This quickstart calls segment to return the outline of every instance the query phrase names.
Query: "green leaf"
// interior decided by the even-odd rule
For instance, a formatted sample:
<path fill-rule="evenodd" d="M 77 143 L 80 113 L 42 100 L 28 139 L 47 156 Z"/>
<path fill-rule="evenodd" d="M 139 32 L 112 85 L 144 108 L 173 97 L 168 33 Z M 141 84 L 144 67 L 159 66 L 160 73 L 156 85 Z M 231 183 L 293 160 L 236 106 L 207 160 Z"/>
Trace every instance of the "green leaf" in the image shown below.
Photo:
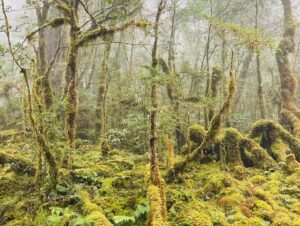
<path fill-rule="evenodd" d="M 114 223 L 119 224 L 127 223 L 131 222 L 133 223 L 135 222 L 135 218 L 130 216 L 114 216 L 113 219 Z"/>

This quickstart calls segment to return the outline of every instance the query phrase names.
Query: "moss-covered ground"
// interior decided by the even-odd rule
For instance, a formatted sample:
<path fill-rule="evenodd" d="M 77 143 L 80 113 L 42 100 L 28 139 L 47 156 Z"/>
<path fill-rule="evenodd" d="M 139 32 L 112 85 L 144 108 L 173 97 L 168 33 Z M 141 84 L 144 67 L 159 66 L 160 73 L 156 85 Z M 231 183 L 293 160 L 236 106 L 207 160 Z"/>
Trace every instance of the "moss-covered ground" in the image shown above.
<path fill-rule="evenodd" d="M 36 189 L 34 176 L 19 172 L 13 171 L 13 164 L 3 164 L 0 170 L 0 225 L 119 225 L 147 225 L 147 215 L 149 208 L 147 201 L 147 189 L 145 178 L 149 170 L 149 155 L 138 155 L 120 150 L 111 150 L 108 156 L 103 159 L 101 153 L 101 148 L 86 144 L 81 144 L 75 153 L 74 169 L 70 172 L 62 168 L 60 170 L 60 182 L 55 192 L 50 190 L 47 186 L 47 181 L 41 190 Z M 174 182 L 166 184 L 168 216 L 168 226 L 187 226 L 234 225 L 238 226 L 247 225 L 253 225 L 295 226 L 300 225 L 300 167 L 292 173 L 281 169 L 267 171 L 249 167 L 237 166 L 229 172 L 223 170 L 219 162 L 201 164 L 195 161 L 188 166 L 183 173 L 179 174 Z M 7 144 L 0 148 L 3 153 L 17 153 L 30 161 L 35 162 L 36 157 L 29 145 L 20 144 Z M 166 168 L 166 161 L 162 160 L 161 164 L 162 176 Z M 184 157 L 177 156 L 176 162 Z M 104 215 L 110 222 L 106 221 L 103 217 Z"/>

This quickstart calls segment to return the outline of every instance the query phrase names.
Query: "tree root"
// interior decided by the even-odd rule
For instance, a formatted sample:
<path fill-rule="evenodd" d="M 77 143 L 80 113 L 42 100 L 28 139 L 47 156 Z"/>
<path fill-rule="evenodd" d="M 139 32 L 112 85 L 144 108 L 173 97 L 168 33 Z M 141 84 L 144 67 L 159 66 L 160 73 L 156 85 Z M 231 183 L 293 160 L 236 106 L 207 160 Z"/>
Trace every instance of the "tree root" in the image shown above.
<path fill-rule="evenodd" d="M 285 129 L 282 126 L 275 122 L 270 120 L 260 120 L 253 125 L 249 136 L 254 139 L 258 139 L 262 147 L 266 149 L 271 156 L 278 162 L 285 162 L 288 166 L 292 168 L 299 167 L 300 157 L 300 140 L 294 136 Z"/>

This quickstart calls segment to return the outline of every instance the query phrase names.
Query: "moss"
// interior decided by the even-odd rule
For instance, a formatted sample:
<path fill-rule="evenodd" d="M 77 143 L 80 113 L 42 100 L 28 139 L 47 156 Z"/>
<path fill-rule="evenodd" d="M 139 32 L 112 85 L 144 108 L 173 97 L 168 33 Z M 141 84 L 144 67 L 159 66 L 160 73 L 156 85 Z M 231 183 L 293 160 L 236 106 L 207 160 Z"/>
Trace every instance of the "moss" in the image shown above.
<path fill-rule="evenodd" d="M 188 128 L 189 134 L 189 140 L 198 144 L 201 144 L 202 143 L 206 132 L 205 131 L 203 126 L 202 128 L 202 126 L 198 124 L 195 124 L 193 125 Z"/>
<path fill-rule="evenodd" d="M 148 220 L 150 225 L 153 226 L 165 226 L 166 223 L 162 215 L 162 201 L 160 195 L 160 190 L 157 186 L 151 185 L 149 185 L 148 188 L 147 194 L 150 206 L 150 210 Z"/>
<path fill-rule="evenodd" d="M 265 224 L 265 222 L 261 219 L 258 217 L 254 217 L 252 218 L 244 218 L 240 219 L 232 224 L 234 226 L 255 226 L 253 225 L 258 226 L 264 226 Z"/>
<path fill-rule="evenodd" d="M 182 221 L 186 221 L 184 222 L 189 223 L 194 226 L 213 226 L 213 224 L 210 219 L 208 215 L 205 214 L 192 209 L 191 209 L 188 214 Z"/>
<path fill-rule="evenodd" d="M 290 216 L 283 212 L 277 212 L 275 216 L 272 223 L 272 226 L 288 226 L 292 225 L 292 221 L 290 217 Z"/>
<path fill-rule="evenodd" d="M 255 185 L 260 185 L 266 182 L 267 180 L 267 178 L 265 176 L 261 175 L 256 175 L 250 178 L 251 183 L 253 183 Z"/>
<path fill-rule="evenodd" d="M 272 220 L 274 212 L 273 208 L 266 202 L 261 200 L 257 200 L 254 205 L 254 213 L 255 215 L 260 217 L 265 220 L 270 221 Z"/>
<path fill-rule="evenodd" d="M 279 193 L 279 190 L 282 184 L 281 180 L 282 180 L 280 172 L 275 172 L 270 175 L 270 179 L 264 184 L 261 187 L 269 193 L 273 195 L 275 195 Z"/>
<path fill-rule="evenodd" d="M 234 178 L 238 180 L 242 180 L 246 178 L 247 174 L 245 167 L 243 166 L 237 165 L 239 166 L 235 166 L 233 169 L 233 174 Z"/>
<path fill-rule="evenodd" d="M 300 226 L 300 219 L 296 220 L 295 220 L 292 225 L 295 226 Z"/>
<path fill-rule="evenodd" d="M 223 139 L 222 142 L 224 146 L 225 150 L 225 161 L 227 165 L 232 165 L 234 166 L 239 165 L 243 165 L 242 158 L 241 160 L 240 146 L 240 142 L 241 138 L 242 138 L 240 134 L 236 129 L 232 128 L 229 128 L 225 130 L 225 134 Z"/>
<path fill-rule="evenodd" d="M 35 175 L 36 169 L 35 170 L 35 165 L 30 161 L 17 153 L 13 153 L 13 150 L 9 150 L 10 153 L 4 152 L 5 151 L 0 151 L 0 164 L 4 165 L 5 164 L 10 164 L 10 166 L 15 173 L 20 174 L 27 174 L 32 176 Z"/>
<path fill-rule="evenodd" d="M 274 208 L 276 207 L 276 203 L 274 201 L 272 197 L 269 193 L 270 192 L 267 192 L 257 187 L 255 187 L 253 191 L 253 194 L 258 198 L 261 200 L 265 201 L 266 202 Z"/>
<path fill-rule="evenodd" d="M 221 173 L 216 173 L 218 174 L 209 175 L 207 179 L 203 188 L 204 194 L 208 196 L 213 197 L 217 195 L 221 192 L 221 190 L 225 188 L 233 185 L 236 184 L 233 178 L 232 178 L 228 175 Z"/>
<path fill-rule="evenodd" d="M 218 200 L 218 205 L 226 210 L 231 209 L 232 209 L 237 206 L 242 202 L 243 198 L 243 196 L 239 194 L 234 194 L 226 196 L 225 196 Z"/>
<path fill-rule="evenodd" d="M 298 202 L 299 203 L 295 203 L 293 206 L 293 212 L 299 215 L 300 215 L 300 203 Z"/>
<path fill-rule="evenodd" d="M 129 21 L 117 27 L 110 27 L 102 25 L 98 27 L 97 28 L 84 33 L 79 36 L 76 44 L 78 45 L 76 46 L 82 46 L 88 42 L 92 41 L 101 36 L 106 36 L 104 35 L 112 34 L 116 32 L 125 30 L 130 27 L 136 27 L 142 29 L 143 31 L 148 24 L 146 21 L 141 21 L 137 22 L 133 20 L 131 21 Z"/>
<path fill-rule="evenodd" d="M 95 204 L 90 201 L 89 194 L 86 192 L 82 191 L 80 194 L 80 195 L 82 202 L 82 208 L 84 213 L 88 215 L 88 219 L 92 220 L 94 224 L 94 225 L 101 226 L 112 226 L 112 225 L 102 212 L 102 208 L 99 206 Z"/>
<path fill-rule="evenodd" d="M 22 137 L 24 133 L 22 131 L 14 130 L 13 129 L 11 130 L 0 131 L 0 143 L 3 144 L 6 142 L 10 142 L 15 143 L 13 142 L 18 142 Z"/>

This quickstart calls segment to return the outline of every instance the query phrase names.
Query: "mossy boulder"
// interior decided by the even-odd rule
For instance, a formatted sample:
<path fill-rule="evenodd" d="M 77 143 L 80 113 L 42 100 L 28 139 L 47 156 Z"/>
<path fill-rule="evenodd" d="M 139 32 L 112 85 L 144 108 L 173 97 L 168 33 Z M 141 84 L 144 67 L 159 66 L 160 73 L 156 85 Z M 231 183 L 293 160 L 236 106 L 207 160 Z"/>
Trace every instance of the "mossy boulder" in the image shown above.
<path fill-rule="evenodd" d="M 204 128 L 200 125 L 199 124 L 195 124 L 193 125 L 188 128 L 189 134 L 189 140 L 197 144 L 201 144 L 203 140 L 206 133 Z"/>

